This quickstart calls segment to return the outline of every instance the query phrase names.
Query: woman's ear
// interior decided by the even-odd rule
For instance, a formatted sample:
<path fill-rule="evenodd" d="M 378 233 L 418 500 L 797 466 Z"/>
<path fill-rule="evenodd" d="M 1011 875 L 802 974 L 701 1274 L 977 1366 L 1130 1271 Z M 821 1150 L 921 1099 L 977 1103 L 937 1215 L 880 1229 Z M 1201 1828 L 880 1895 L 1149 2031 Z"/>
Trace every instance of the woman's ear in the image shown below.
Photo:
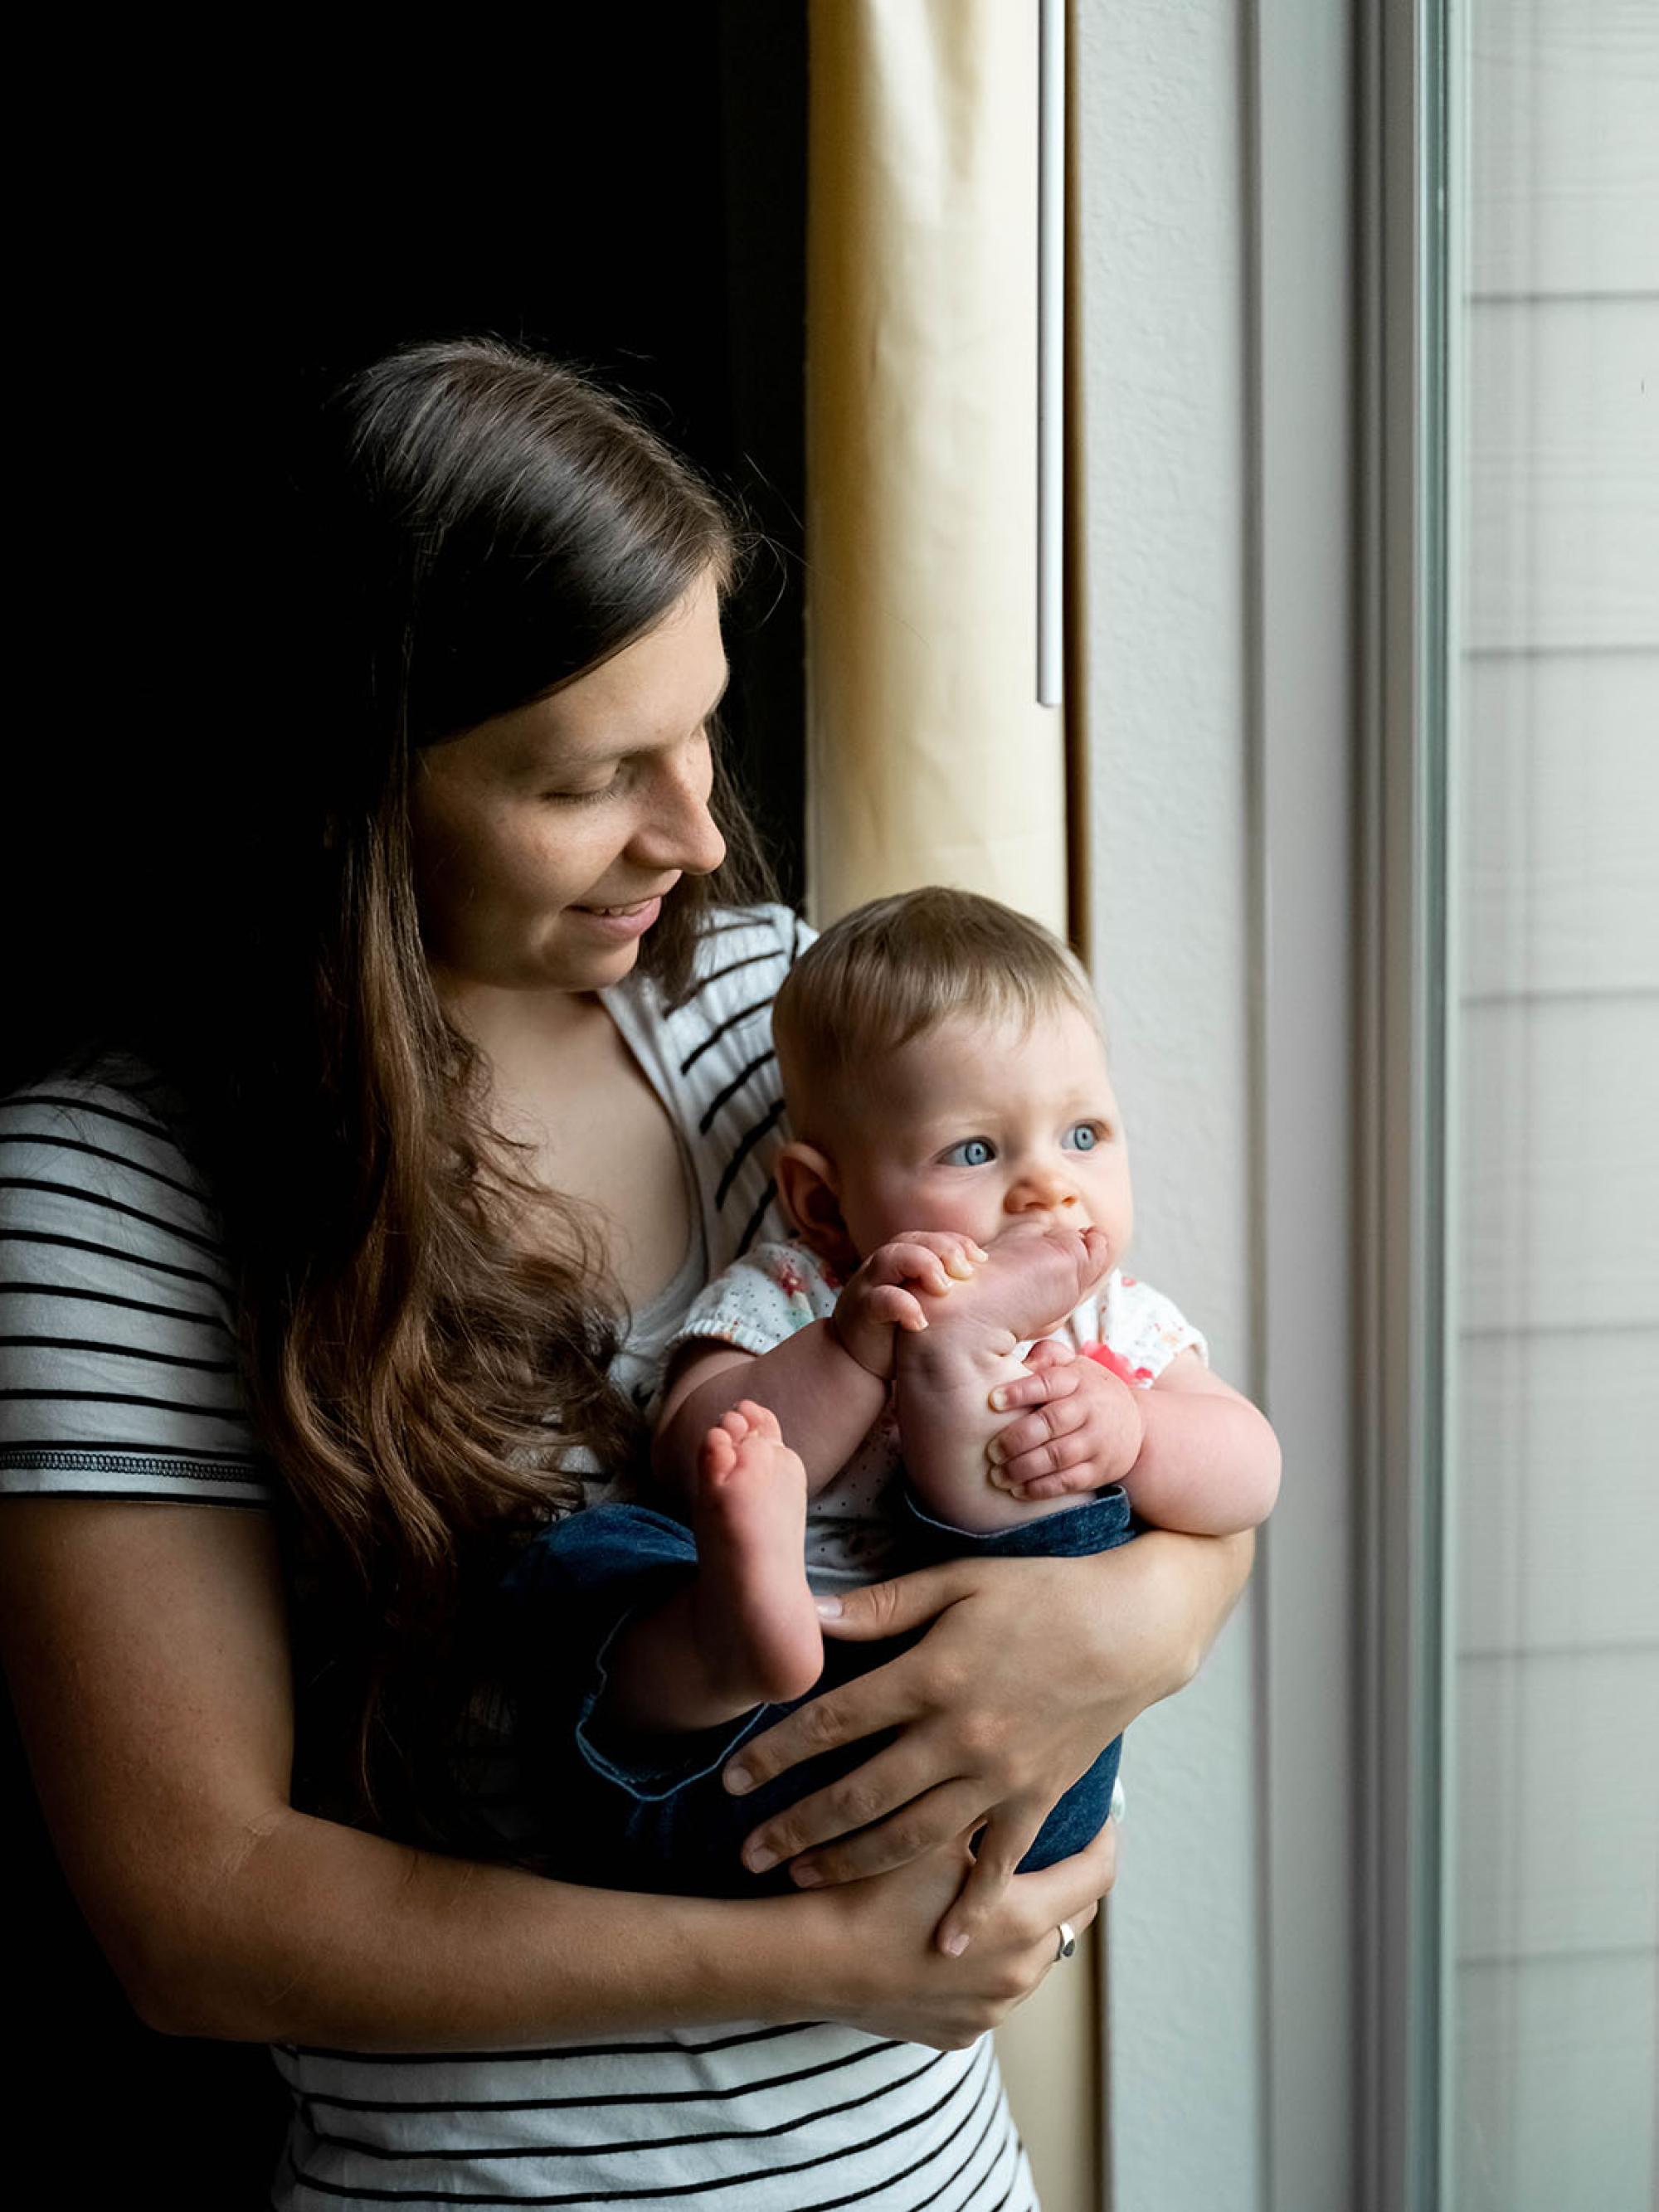
<path fill-rule="evenodd" d="M 774 1165 L 781 1202 L 798 1235 L 817 1255 L 836 1264 L 855 1257 L 842 1213 L 833 1161 L 816 1146 L 793 1140 L 781 1148 Z"/>

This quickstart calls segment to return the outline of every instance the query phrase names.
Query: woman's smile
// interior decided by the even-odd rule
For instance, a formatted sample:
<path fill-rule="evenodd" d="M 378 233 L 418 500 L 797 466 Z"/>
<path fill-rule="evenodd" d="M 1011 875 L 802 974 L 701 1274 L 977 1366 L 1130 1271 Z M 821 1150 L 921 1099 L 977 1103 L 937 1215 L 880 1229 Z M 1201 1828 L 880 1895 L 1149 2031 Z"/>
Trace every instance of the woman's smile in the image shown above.
<path fill-rule="evenodd" d="M 574 905 L 566 911 L 579 916 L 597 931 L 623 942 L 640 937 L 653 926 L 660 913 L 663 893 L 629 906 Z"/>
<path fill-rule="evenodd" d="M 411 811 L 422 928 L 434 978 L 448 998 L 477 988 L 587 993 L 620 982 L 638 957 L 638 945 L 683 875 L 708 873 L 724 857 L 724 842 L 708 808 L 714 770 L 708 725 L 726 678 L 715 576 L 702 576 L 655 627 L 587 674 L 538 700 L 426 750 L 412 792 Z"/>

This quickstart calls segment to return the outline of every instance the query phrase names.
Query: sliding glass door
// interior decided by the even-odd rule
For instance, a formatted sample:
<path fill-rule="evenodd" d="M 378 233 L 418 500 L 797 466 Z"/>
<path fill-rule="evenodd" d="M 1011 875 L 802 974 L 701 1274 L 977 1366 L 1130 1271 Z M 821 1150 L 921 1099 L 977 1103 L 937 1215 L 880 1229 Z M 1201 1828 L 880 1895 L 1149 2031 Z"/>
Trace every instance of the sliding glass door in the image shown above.
<path fill-rule="evenodd" d="M 1413 1057 L 1414 1137 L 1398 1304 L 1412 1340 L 1413 1456 L 1383 1604 L 1402 1662 L 1378 1681 L 1413 1809 L 1396 1834 L 1418 1863 L 1382 1924 L 1406 1933 L 1407 1978 L 1384 2032 L 1412 2039 L 1394 2110 L 1409 2139 L 1384 2200 L 1449 2212 L 1648 2212 L 1655 2199 L 1656 2000 L 1659 1965 L 1659 9 L 1613 0 L 1447 0 L 1422 9 L 1409 70 L 1413 102 L 1413 386 L 1381 404 L 1412 503 L 1412 693 L 1410 849 L 1386 860 L 1417 921 L 1387 954 L 1420 969 L 1390 1044 Z M 1383 186 L 1385 222 L 1406 220 L 1398 173 Z"/>

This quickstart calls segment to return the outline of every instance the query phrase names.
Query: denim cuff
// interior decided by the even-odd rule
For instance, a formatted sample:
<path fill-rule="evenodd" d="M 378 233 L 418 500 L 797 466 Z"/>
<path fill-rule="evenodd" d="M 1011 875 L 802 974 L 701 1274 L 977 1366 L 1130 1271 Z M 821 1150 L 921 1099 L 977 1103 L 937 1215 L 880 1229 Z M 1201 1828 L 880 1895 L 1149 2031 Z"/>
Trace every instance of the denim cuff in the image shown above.
<path fill-rule="evenodd" d="M 1084 1557 L 1115 1548 L 1133 1534 L 1131 1503 L 1120 1484 L 1091 1494 L 1062 1510 L 1031 1516 L 995 1531 L 969 1531 L 937 1520 L 923 1508 L 907 1483 L 902 1493 L 905 1515 L 930 1563 L 970 1554 L 1024 1557 Z"/>
<path fill-rule="evenodd" d="M 615 1622 L 595 1656 L 592 1680 L 581 1700 L 575 1731 L 576 1745 L 588 1767 L 637 1803 L 659 1802 L 713 1773 L 762 1726 L 771 1709 L 763 1705 L 718 1727 L 696 1731 L 662 1731 L 625 1728 L 610 1722 L 600 1709 L 610 1681 L 606 1662 L 616 1640 L 641 1608 L 633 1606 Z"/>

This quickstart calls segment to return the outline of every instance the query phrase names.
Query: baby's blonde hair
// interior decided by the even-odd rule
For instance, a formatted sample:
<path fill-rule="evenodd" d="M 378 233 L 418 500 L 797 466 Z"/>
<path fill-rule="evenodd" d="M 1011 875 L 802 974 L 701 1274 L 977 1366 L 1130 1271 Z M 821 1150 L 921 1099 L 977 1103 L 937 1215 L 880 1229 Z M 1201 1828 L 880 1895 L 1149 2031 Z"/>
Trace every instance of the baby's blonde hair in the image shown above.
<path fill-rule="evenodd" d="M 1099 1027 L 1099 1012 L 1086 975 L 1074 955 L 1045 927 L 988 896 L 933 885 L 868 902 L 832 924 L 807 950 L 787 976 L 774 1006 L 774 1033 L 797 1134 L 810 1135 L 817 1099 L 825 1089 L 845 1097 L 843 1080 L 953 1016 L 1030 1024 L 1042 1015 L 1073 1006 Z"/>

